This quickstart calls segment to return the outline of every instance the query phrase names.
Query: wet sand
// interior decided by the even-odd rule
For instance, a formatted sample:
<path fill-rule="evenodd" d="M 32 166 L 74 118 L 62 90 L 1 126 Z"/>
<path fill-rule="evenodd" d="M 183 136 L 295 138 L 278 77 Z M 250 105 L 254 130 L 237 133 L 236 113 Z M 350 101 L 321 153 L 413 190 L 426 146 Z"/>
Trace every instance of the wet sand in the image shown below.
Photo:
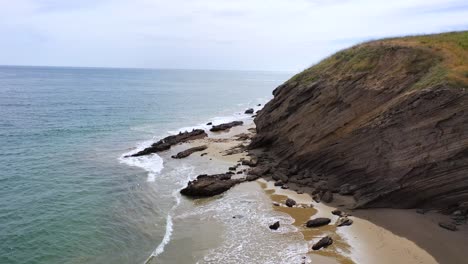
<path fill-rule="evenodd" d="M 297 221 L 293 224 L 299 227 L 299 231 L 303 233 L 304 238 L 311 246 L 322 237 L 328 235 L 332 237 L 335 242 L 327 248 L 316 251 L 309 251 L 309 256 L 313 263 L 321 263 L 316 258 L 317 255 L 324 257 L 331 257 L 338 263 L 344 264 L 353 263 L 365 264 L 384 263 L 438 263 L 429 253 L 419 247 L 411 241 L 403 237 L 396 235 L 382 227 L 354 215 L 349 218 L 353 220 L 352 226 L 337 227 L 333 224 L 339 217 L 331 214 L 335 207 L 328 206 L 322 203 L 318 203 L 314 202 L 309 194 L 299 194 L 292 190 L 285 190 L 274 186 L 272 181 L 259 180 L 258 181 L 274 201 L 283 203 L 288 197 L 294 199 L 298 204 L 313 205 L 313 208 L 304 208 L 298 207 L 292 208 L 280 206 L 272 206 L 276 210 L 284 212 L 292 216 Z M 317 217 L 329 217 L 332 221 L 329 225 L 317 228 L 310 228 L 304 227 L 304 223 L 308 220 Z"/>

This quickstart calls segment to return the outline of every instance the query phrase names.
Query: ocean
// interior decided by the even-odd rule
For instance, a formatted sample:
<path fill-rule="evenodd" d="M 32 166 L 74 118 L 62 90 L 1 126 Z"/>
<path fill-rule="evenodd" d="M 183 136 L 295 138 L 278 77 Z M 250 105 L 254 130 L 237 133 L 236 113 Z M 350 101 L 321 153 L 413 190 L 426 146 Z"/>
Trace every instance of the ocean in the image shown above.
<path fill-rule="evenodd" d="M 0 263 L 144 263 L 151 255 L 153 263 L 280 263 L 299 239 L 293 235 L 277 240 L 274 245 L 268 244 L 274 234 L 255 227 L 273 218 L 272 211 L 265 197 L 253 183 L 240 190 L 230 192 L 221 199 L 206 199 L 200 202 L 184 199 L 178 192 L 190 179 L 201 173 L 226 171 L 223 165 L 176 163 L 163 155 L 129 159 L 123 159 L 124 155 L 142 148 L 163 137 L 181 130 L 202 127 L 209 121 L 220 122 L 247 118 L 242 114 L 245 109 L 268 101 L 274 88 L 292 76 L 292 73 L 276 72 L 87 68 L 37 67 L 5 67 L 0 67 Z M 232 214 L 252 214 L 241 224 L 232 223 Z M 284 254 L 270 255 L 285 249 Z"/>

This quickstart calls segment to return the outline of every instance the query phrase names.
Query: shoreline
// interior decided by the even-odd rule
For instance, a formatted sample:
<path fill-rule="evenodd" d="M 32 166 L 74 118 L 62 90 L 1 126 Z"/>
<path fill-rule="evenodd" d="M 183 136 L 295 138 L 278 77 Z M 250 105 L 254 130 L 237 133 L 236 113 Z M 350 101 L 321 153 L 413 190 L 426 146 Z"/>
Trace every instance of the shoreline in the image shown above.
<path fill-rule="evenodd" d="M 468 242 L 468 236 L 462 236 L 468 232 L 464 225 L 458 232 L 453 232 L 440 228 L 431 219 L 435 218 L 440 219 L 445 217 L 438 214 L 419 215 L 414 210 L 392 209 L 363 209 L 359 210 L 343 209 L 352 204 L 350 196 L 339 196 L 335 194 L 335 201 L 327 204 L 313 202 L 310 187 L 301 187 L 295 184 L 288 184 L 290 189 L 285 190 L 273 185 L 274 181 L 268 177 L 262 177 L 256 181 L 270 198 L 273 203 L 286 198 L 292 198 L 302 204 L 312 204 L 313 208 L 293 208 L 272 206 L 272 209 L 287 214 L 294 219 L 293 225 L 302 233 L 309 250 L 304 259 L 304 263 L 339 263 L 343 264 L 358 263 L 390 263 L 410 261 L 414 263 L 454 263 L 467 255 L 462 249 Z M 193 140 L 173 146 L 164 156 L 168 156 L 192 147 L 207 145 L 207 150 L 191 154 L 199 158 L 208 159 L 212 162 L 221 162 L 236 165 L 241 160 L 250 155 L 245 148 L 238 153 L 226 155 L 227 151 L 250 140 L 239 140 L 236 136 L 242 134 L 252 134 L 252 130 L 255 126 L 253 121 L 240 126 L 233 127 L 227 131 L 217 132 L 210 132 L 207 138 Z M 302 223 L 312 217 L 328 217 L 332 219 L 332 223 L 320 231 L 303 230 Z M 336 219 L 330 212 L 337 208 L 342 209 L 351 214 L 351 218 L 354 222 L 352 226 L 337 227 L 333 224 Z M 311 246 L 319 238 L 321 234 L 331 234 L 336 242 L 326 250 L 310 251 Z M 233 177 L 245 177 L 250 166 L 240 165 L 240 174 L 235 173 Z M 447 243 L 441 250 L 440 241 L 448 242 L 455 234 L 456 238 L 454 243 Z M 156 257 L 151 255 L 145 263 L 151 262 Z M 396 216 L 403 217 L 404 221 L 395 221 Z M 242 188 L 242 182 L 234 188 Z M 297 191 L 305 192 L 300 195 Z"/>

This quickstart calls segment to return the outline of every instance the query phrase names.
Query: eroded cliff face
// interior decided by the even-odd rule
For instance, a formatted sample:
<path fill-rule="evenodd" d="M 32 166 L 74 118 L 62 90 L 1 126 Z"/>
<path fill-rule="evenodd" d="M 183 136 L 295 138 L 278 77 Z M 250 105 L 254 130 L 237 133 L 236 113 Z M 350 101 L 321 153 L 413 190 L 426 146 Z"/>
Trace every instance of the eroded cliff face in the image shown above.
<path fill-rule="evenodd" d="M 274 97 L 256 116 L 257 134 L 251 144 L 251 148 L 263 148 L 279 161 L 280 166 L 296 167 L 301 171 L 307 170 L 326 178 L 331 189 L 348 183 L 357 186 L 355 196 L 358 207 L 388 207 L 401 208 L 424 207 L 442 208 L 455 207 L 468 202 L 468 97 L 467 86 L 462 82 L 450 82 L 444 67 L 447 63 L 447 53 L 412 44 L 402 44 L 400 40 L 368 43 L 340 52 L 297 75 L 273 91 Z M 460 51 L 466 57 L 466 44 Z"/>

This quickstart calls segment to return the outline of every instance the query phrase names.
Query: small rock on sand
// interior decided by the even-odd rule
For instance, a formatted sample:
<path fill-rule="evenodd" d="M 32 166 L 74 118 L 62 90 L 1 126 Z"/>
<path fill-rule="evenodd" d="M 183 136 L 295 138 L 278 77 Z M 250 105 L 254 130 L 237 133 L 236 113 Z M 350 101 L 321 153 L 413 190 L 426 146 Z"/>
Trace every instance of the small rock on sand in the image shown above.
<path fill-rule="evenodd" d="M 333 239 L 331 237 L 327 236 L 321 239 L 316 243 L 312 246 L 313 251 L 314 250 L 318 250 L 324 247 L 326 248 L 327 247 L 333 243 Z"/>
<path fill-rule="evenodd" d="M 457 229 L 457 227 L 453 224 L 445 222 L 439 222 L 439 226 L 448 230 L 452 231 L 456 231 Z"/>
<path fill-rule="evenodd" d="M 318 227 L 322 226 L 327 225 L 331 222 L 331 219 L 327 218 L 325 218 L 319 217 L 321 218 L 317 218 L 307 221 L 306 226 L 307 227 L 311 228 L 312 227 Z"/>
<path fill-rule="evenodd" d="M 345 226 L 349 226 L 353 224 L 353 220 L 352 220 L 345 216 L 342 216 L 344 217 L 340 217 L 337 221 L 336 224 L 338 227 Z"/>

